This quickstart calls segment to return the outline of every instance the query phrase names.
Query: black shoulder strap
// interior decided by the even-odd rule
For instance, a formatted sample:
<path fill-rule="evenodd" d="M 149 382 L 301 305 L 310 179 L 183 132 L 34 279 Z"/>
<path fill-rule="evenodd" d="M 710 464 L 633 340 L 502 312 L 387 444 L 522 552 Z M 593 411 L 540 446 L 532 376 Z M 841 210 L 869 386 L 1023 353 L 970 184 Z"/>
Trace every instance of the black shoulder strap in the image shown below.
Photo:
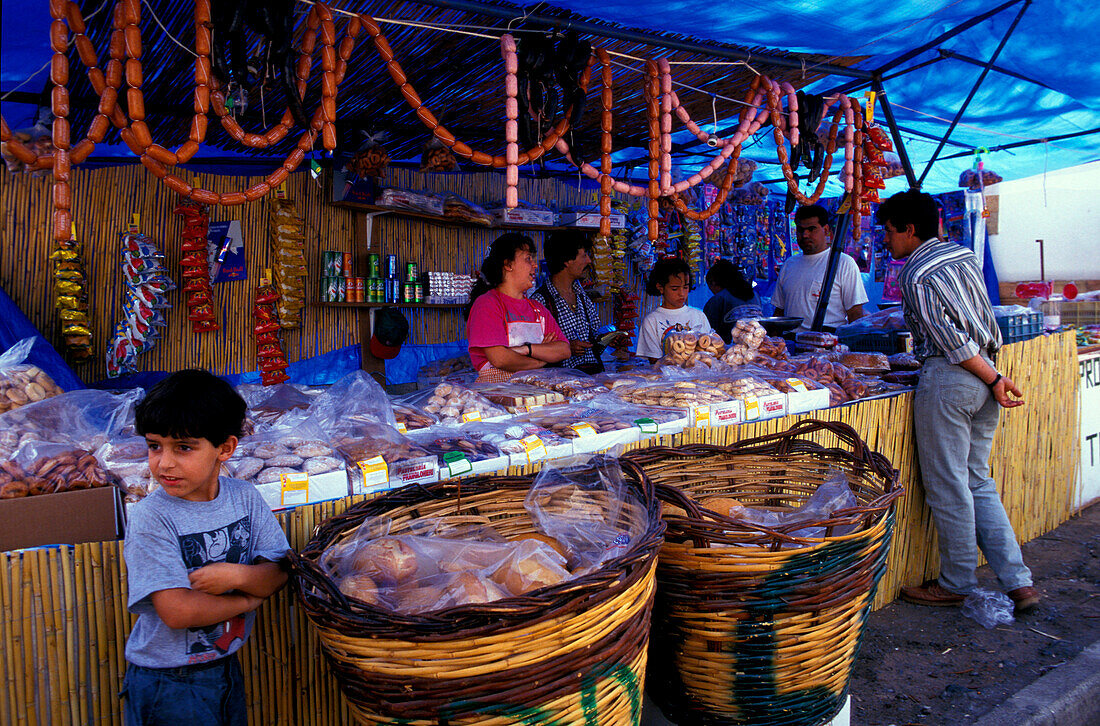
<path fill-rule="evenodd" d="M 546 301 L 547 305 L 554 317 L 555 321 L 560 322 L 561 317 L 556 298 L 551 292 L 549 288 L 550 283 L 546 282 L 535 291 Z"/>

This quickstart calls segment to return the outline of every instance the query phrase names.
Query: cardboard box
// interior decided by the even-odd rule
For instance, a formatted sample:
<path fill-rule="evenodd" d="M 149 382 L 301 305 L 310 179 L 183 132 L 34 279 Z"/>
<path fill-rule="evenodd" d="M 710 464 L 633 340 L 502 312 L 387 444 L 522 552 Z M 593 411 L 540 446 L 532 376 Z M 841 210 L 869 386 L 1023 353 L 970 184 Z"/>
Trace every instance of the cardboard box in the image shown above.
<path fill-rule="evenodd" d="M 0 551 L 55 544 L 75 544 L 119 539 L 125 532 L 125 519 L 121 489 L 111 486 L 12 499 L 0 500 Z"/>
<path fill-rule="evenodd" d="M 377 204 L 381 189 L 373 178 L 363 179 L 352 173 L 342 170 L 335 170 L 333 176 L 332 201 L 353 204 L 363 204 L 372 205 Z"/>
<path fill-rule="evenodd" d="M 830 390 L 825 388 L 802 391 L 794 391 L 786 393 L 787 403 L 787 410 L 789 414 L 805 413 L 820 409 L 828 408 L 830 404 Z"/>
<path fill-rule="evenodd" d="M 527 226 L 554 226 L 556 214 L 551 211 L 520 208 L 511 209 L 503 208 L 488 210 L 497 224 L 511 224 Z"/>
<path fill-rule="evenodd" d="M 559 215 L 559 225 L 592 228 L 599 227 L 601 216 L 598 212 L 564 212 Z M 610 221 L 610 225 L 612 229 L 624 229 L 626 226 L 626 217 L 623 213 L 613 212 L 609 215 Z"/>

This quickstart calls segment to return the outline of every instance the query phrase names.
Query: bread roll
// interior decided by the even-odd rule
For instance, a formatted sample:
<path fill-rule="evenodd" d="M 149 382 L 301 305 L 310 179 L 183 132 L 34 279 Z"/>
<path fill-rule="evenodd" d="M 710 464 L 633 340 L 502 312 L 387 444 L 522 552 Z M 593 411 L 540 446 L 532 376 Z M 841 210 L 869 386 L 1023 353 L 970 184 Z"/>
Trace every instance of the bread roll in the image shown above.
<path fill-rule="evenodd" d="M 564 558 L 568 558 L 568 553 L 564 545 L 558 540 L 547 535 L 539 533 L 526 533 L 513 538 L 518 541 L 529 540 L 533 540 L 547 545 Z"/>
<path fill-rule="evenodd" d="M 353 556 L 350 570 L 356 573 L 369 575 L 378 583 L 400 583 L 410 580 L 416 575 L 418 568 L 417 557 L 410 547 L 400 540 L 392 537 L 383 537 L 360 546 Z"/>
<path fill-rule="evenodd" d="M 512 558 L 493 574 L 492 579 L 497 583 L 502 585 L 515 595 L 520 595 L 530 591 L 559 584 L 569 578 L 569 572 L 563 567 L 544 554 L 537 551 L 526 556 L 518 555 Z"/>
<path fill-rule="evenodd" d="M 713 496 L 701 500 L 701 504 L 706 508 L 723 515 L 733 518 L 739 518 L 745 507 L 735 498 L 724 496 Z"/>
<path fill-rule="evenodd" d="M 340 591 L 349 597 L 374 605 L 379 605 L 379 595 L 377 586 L 375 582 L 369 575 L 363 574 L 357 574 L 344 578 L 340 583 Z"/>
<path fill-rule="evenodd" d="M 458 574 L 443 590 L 443 598 L 449 600 L 447 607 L 489 603 L 507 597 L 507 593 L 500 589 L 495 583 L 472 572 L 467 571 Z"/>

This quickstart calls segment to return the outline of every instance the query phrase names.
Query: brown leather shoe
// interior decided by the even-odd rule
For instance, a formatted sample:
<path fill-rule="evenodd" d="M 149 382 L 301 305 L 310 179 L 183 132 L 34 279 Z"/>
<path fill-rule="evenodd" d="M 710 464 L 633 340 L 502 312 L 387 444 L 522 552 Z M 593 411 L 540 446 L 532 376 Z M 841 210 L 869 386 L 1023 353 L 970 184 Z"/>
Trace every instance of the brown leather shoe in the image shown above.
<path fill-rule="evenodd" d="M 939 585 L 937 580 L 931 579 L 919 586 L 902 586 L 900 596 L 902 600 L 919 605 L 944 607 L 961 605 L 965 599 L 965 595 L 960 594 L 949 591 Z"/>
<path fill-rule="evenodd" d="M 1015 613 L 1018 614 L 1030 612 L 1035 609 L 1041 600 L 1041 596 L 1038 590 L 1032 586 L 1025 586 L 1009 591 L 1007 594 L 1015 604 Z"/>

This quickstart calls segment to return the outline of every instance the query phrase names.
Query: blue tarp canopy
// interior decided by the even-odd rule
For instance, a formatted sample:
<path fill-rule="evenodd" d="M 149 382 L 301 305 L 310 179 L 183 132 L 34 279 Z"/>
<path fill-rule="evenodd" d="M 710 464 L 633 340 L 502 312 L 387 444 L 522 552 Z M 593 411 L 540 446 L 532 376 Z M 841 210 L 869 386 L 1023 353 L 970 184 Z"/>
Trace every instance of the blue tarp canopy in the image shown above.
<path fill-rule="evenodd" d="M 607 23 L 609 28 L 669 33 L 703 43 L 715 41 L 760 49 L 762 59 L 769 49 L 843 57 L 864 56 L 854 68 L 873 70 L 888 67 L 883 82 L 918 178 L 983 70 L 981 64 L 997 57 L 922 185 L 932 193 L 956 188 L 960 172 L 972 166 L 974 149 L 989 148 L 985 165 L 1009 180 L 1100 159 L 1100 135 L 1085 132 L 1100 130 L 1100 54 L 1096 53 L 1094 31 L 1100 24 L 1100 6 L 1068 0 L 1017 0 L 998 4 L 987 0 L 919 0 L 903 3 L 886 0 L 836 0 L 829 2 L 743 2 L 727 7 L 695 0 L 607 0 L 596 5 L 578 0 L 555 0 L 526 8 L 527 12 L 569 11 Z M 4 2 L 0 91 L 10 91 L 49 61 L 47 5 L 43 2 Z M 401 10 L 418 4 L 347 1 L 332 6 L 399 18 Z M 14 129 L 33 121 L 34 107 L 5 101 L 2 111 Z M 160 0 L 147 4 L 165 17 L 182 18 L 191 4 Z M 745 157 L 774 163 L 775 151 L 766 137 L 745 151 Z M 853 79 L 831 75 L 806 87 L 821 93 L 843 87 Z M 735 106 L 717 100 L 720 128 L 737 115 Z M 229 162 L 244 155 L 224 149 L 210 149 L 210 155 Z M 681 155 L 677 160 L 686 173 L 699 165 L 699 158 Z M 21 89 L 40 91 L 47 74 L 44 70 Z M 758 171 L 757 178 L 778 177 L 777 166 Z M 903 176 L 890 182 L 889 192 L 908 186 Z M 114 149 L 99 148 L 96 154 L 128 154 L 116 145 Z M 102 3 L 94 0 L 80 3 L 88 14 Z M 679 88 L 682 97 L 709 91 L 705 86 L 699 91 Z M 964 31 L 936 42 L 938 38 L 962 26 Z M 505 20 L 493 18 L 485 24 L 504 27 Z M 637 155 L 637 150 L 620 153 L 624 160 Z M 1044 143 L 1024 145 L 1038 139 L 1055 139 Z M 460 8 L 471 14 L 471 2 Z M 864 81 L 853 93 L 867 89 Z M 676 140 L 689 140 L 682 132 Z"/>
<path fill-rule="evenodd" d="M 608 28 L 668 33 L 689 41 L 730 43 L 759 50 L 761 60 L 770 49 L 840 57 L 863 56 L 854 68 L 873 70 L 888 67 L 883 82 L 918 177 L 983 70 L 981 64 L 997 57 L 922 186 L 932 193 L 956 188 L 960 172 L 972 166 L 974 149 L 987 147 L 986 166 L 1010 180 L 1100 159 L 1100 135 L 1086 132 L 1100 130 L 1100 60 L 1094 35 L 1100 24 L 1100 5 L 1072 0 L 1013 0 L 1001 3 L 984 0 L 834 0 L 830 2 L 743 2 L 728 6 L 695 0 L 606 0 L 596 5 L 578 0 L 554 0 L 524 9 L 530 13 L 571 12 L 606 23 Z M 4 2 L 0 91 L 10 91 L 49 62 L 47 4 L 24 1 Z M 345 0 L 332 6 L 396 18 L 423 6 L 416 3 Z M 184 30 L 191 3 L 155 0 L 148 6 L 186 38 Z M 34 107 L 4 101 L 2 110 L 13 129 L 33 120 Z M 765 134 L 759 142 L 746 148 L 745 157 L 774 163 L 776 151 Z M 841 88 L 852 79 L 831 75 L 810 85 L 807 89 L 820 92 Z M 719 127 L 736 116 L 736 108 L 718 99 Z M 41 91 L 48 71 L 40 71 L 21 91 Z M 244 155 L 224 148 L 210 150 L 210 155 L 229 162 Z M 686 174 L 698 166 L 702 157 L 680 156 L 677 160 Z M 117 146 L 97 149 L 97 156 L 129 153 Z M 757 179 L 780 176 L 774 165 L 757 172 Z M 100 0 L 80 2 L 87 15 L 102 5 Z M 903 177 L 889 181 L 888 193 L 907 186 Z M 405 62 L 411 67 L 424 57 L 428 44 Z M 703 85 L 700 91 L 678 89 L 686 103 L 692 94 L 710 91 Z M 506 20 L 482 18 L 484 25 L 505 27 Z M 461 6 L 466 15 L 476 14 L 476 2 Z M 968 28 L 949 38 L 937 39 L 960 26 Z M 620 153 L 624 160 L 638 155 L 637 149 Z M 1045 143 L 1023 145 L 1038 139 L 1054 139 Z"/>

